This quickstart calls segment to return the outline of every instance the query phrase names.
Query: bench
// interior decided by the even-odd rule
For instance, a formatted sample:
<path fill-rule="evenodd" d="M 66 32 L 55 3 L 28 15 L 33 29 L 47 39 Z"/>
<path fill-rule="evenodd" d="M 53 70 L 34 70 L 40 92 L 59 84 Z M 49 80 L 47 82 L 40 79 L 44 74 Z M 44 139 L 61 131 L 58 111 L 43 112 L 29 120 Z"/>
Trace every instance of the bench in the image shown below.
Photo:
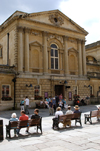
<path fill-rule="evenodd" d="M 6 125 L 6 138 L 9 134 L 9 138 L 11 138 L 10 130 L 14 129 L 18 129 L 28 127 L 27 125 L 29 125 L 29 127 L 37 126 L 37 132 L 38 134 L 38 129 L 40 129 L 42 135 L 42 117 L 38 118 L 40 119 L 33 119 L 21 121 L 9 121 L 9 123 L 10 124 Z"/>
<path fill-rule="evenodd" d="M 43 102 L 42 104 L 39 102 L 34 103 L 36 104 L 36 108 L 47 108 L 46 104 Z"/>
<path fill-rule="evenodd" d="M 63 123 L 68 121 L 75 120 L 75 125 L 76 127 L 76 123 L 79 122 L 82 127 L 81 118 L 81 111 L 80 113 L 76 113 L 65 115 L 58 116 L 58 118 L 53 118 L 53 130 L 56 126 L 59 130 L 59 123 Z"/>
<path fill-rule="evenodd" d="M 90 113 L 88 114 L 84 114 L 85 120 L 84 121 L 85 125 L 87 122 L 91 122 L 89 123 L 92 124 L 92 119 L 90 118 L 95 117 L 97 117 L 97 120 L 100 116 L 100 110 L 93 110 L 95 111 L 90 111 Z"/>

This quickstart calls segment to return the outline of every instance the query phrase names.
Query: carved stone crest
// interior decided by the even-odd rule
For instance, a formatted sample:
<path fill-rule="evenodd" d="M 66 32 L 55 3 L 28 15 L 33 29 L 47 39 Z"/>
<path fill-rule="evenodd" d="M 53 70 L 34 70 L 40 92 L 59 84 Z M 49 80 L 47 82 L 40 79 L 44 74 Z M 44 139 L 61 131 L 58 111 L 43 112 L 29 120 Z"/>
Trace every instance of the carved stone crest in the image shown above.
<path fill-rule="evenodd" d="M 59 26 L 63 24 L 64 24 L 64 20 L 57 14 L 53 14 L 49 16 L 49 18 L 50 22 L 57 26 Z"/>

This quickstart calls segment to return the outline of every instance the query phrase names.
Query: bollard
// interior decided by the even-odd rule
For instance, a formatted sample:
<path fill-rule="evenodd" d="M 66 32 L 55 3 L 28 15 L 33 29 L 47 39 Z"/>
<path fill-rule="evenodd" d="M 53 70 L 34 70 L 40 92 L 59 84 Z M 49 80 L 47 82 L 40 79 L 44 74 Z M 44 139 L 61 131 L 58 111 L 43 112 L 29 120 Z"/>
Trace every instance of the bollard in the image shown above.
<path fill-rule="evenodd" d="M 0 140 L 3 140 L 3 120 L 0 120 Z"/>

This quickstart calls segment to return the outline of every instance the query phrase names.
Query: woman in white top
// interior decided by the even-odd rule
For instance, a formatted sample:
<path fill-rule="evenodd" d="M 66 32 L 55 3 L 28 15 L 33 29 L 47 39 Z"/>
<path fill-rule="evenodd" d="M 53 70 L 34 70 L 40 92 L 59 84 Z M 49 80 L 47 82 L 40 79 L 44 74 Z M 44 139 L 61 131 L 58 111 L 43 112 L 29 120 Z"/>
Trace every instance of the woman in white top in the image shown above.
<path fill-rule="evenodd" d="M 63 113 L 61 110 L 61 107 L 59 107 L 56 109 L 55 116 L 57 119 L 59 114 L 59 116 L 64 114 Z"/>

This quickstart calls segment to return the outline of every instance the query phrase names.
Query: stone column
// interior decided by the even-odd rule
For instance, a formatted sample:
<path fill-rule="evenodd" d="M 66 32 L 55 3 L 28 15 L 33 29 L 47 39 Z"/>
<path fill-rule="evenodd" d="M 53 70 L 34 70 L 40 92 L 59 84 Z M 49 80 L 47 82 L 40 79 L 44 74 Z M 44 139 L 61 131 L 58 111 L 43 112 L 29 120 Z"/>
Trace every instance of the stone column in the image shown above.
<path fill-rule="evenodd" d="M 82 53 L 81 44 L 81 40 L 78 40 L 78 45 L 79 57 L 79 74 L 81 77 L 82 73 Z"/>
<path fill-rule="evenodd" d="M 43 62 L 44 74 L 48 73 L 48 59 L 47 46 L 47 32 L 43 32 L 43 43 L 44 47 L 43 52 Z"/>
<path fill-rule="evenodd" d="M 59 68 L 61 71 L 61 53 L 59 49 Z"/>
<path fill-rule="evenodd" d="M 69 70 L 68 57 L 68 37 L 65 36 L 64 39 L 64 46 L 65 44 L 64 53 L 64 64 L 65 76 L 69 74 Z"/>
<path fill-rule="evenodd" d="M 51 69 L 51 58 L 50 54 L 51 50 L 52 49 L 48 50 L 48 68 Z"/>
<path fill-rule="evenodd" d="M 19 27 L 18 30 L 18 70 L 19 72 L 23 72 L 23 28 Z"/>
<path fill-rule="evenodd" d="M 82 45 L 83 53 L 83 74 L 86 75 L 87 74 L 86 71 L 86 56 L 85 45 L 85 41 L 82 41 Z"/>
<path fill-rule="evenodd" d="M 29 30 L 27 29 L 25 29 L 25 72 L 29 72 Z"/>

